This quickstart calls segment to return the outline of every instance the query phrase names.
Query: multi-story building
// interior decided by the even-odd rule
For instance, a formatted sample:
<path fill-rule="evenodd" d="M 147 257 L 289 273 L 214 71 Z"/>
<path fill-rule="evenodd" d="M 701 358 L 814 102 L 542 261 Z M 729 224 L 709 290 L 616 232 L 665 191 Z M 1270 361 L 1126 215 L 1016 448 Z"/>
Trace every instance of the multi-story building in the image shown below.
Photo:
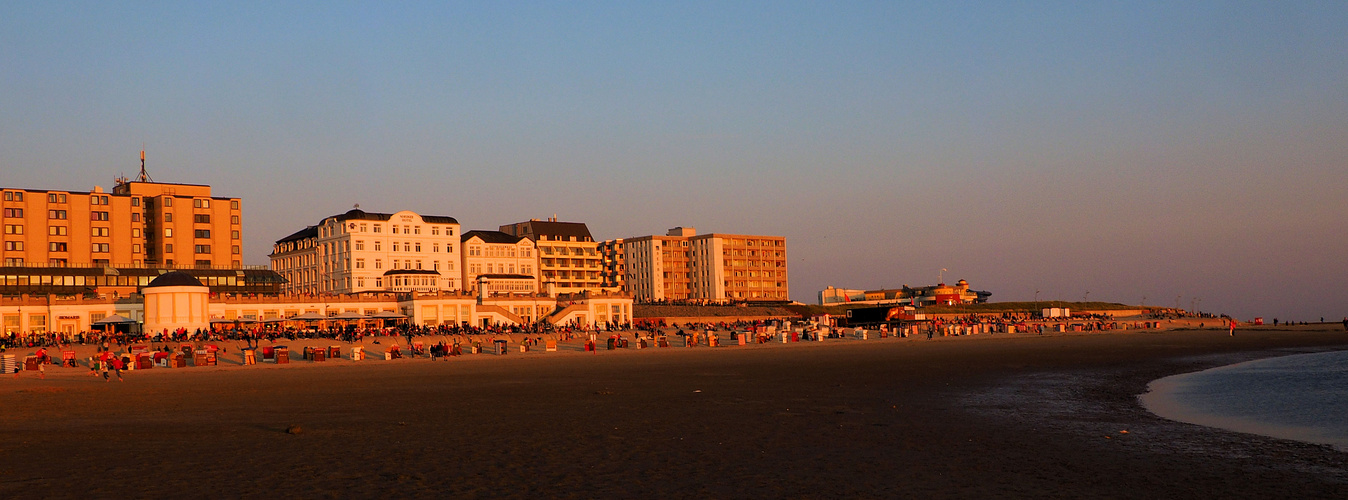
<path fill-rule="evenodd" d="M 714 234 L 696 235 L 695 228 L 673 228 L 664 236 L 646 236 L 624 239 L 623 248 L 627 289 L 639 301 L 688 300 L 715 303 L 753 301 L 789 301 L 788 271 L 785 238 L 777 236 Z"/>
<path fill-rule="evenodd" d="M 494 293 L 538 293 L 539 287 L 536 272 L 538 268 L 538 256 L 534 241 L 522 236 L 516 236 L 498 231 L 475 230 L 463 233 L 460 239 L 463 262 L 461 267 L 464 278 L 464 289 L 477 290 L 479 278 L 489 280 L 488 291 Z"/>
<path fill-rule="evenodd" d="M 620 239 L 606 240 L 598 244 L 598 248 L 602 261 L 603 268 L 601 272 L 602 286 L 626 291 L 625 270 L 625 261 L 623 253 L 624 240 Z"/>
<path fill-rule="evenodd" d="M 4 188 L 0 203 L 3 208 L 3 265 L 89 266 L 241 267 L 241 199 L 212 196 L 210 186 L 150 182 L 142 172 L 142 180 L 120 180 L 110 194 L 97 187 L 90 192 Z"/>
<path fill-rule="evenodd" d="M 453 217 L 419 215 L 408 210 L 390 214 L 365 212 L 357 208 L 342 214 L 327 217 L 318 223 L 277 241 L 270 256 L 272 268 L 289 281 L 283 288 L 283 293 L 338 294 L 380 291 L 401 292 L 425 292 L 462 289 L 463 283 L 460 267 L 459 223 Z"/>
<path fill-rule="evenodd" d="M 136 292 L 154 278 L 170 269 L 183 269 L 208 285 L 213 293 L 277 294 L 281 277 L 266 269 L 242 266 L 242 241 L 241 200 L 234 198 L 213 196 L 209 185 L 153 182 L 145 172 L 143 152 L 140 176 L 135 179 L 118 178 L 111 193 L 95 186 L 90 192 L 17 188 L 0 188 L 0 200 L 4 267 L 0 267 L 0 295 L 40 294 L 67 295 L 104 294 L 125 296 Z"/>
<path fill-rule="evenodd" d="M 601 259 L 598 253 L 598 244 L 594 241 L 585 223 L 559 222 L 554 217 L 544 221 L 533 219 L 529 221 L 500 226 L 500 231 L 509 235 L 525 237 L 533 241 L 539 255 L 539 275 L 543 286 L 553 295 L 591 291 L 606 291 L 600 274 L 603 268 Z"/>

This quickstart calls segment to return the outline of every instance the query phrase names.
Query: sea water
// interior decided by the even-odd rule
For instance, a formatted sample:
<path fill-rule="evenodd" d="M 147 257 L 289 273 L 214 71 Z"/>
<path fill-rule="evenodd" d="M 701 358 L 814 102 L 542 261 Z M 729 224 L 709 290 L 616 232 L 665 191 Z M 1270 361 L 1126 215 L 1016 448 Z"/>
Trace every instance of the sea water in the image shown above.
<path fill-rule="evenodd" d="M 1140 397 L 1142 404 L 1153 413 L 1167 419 L 1247 433 L 1320 444 L 1329 444 L 1341 451 L 1348 451 L 1348 350 L 1321 353 L 1292 355 L 1247 362 L 1159 379 L 1151 383 L 1148 392 Z"/>

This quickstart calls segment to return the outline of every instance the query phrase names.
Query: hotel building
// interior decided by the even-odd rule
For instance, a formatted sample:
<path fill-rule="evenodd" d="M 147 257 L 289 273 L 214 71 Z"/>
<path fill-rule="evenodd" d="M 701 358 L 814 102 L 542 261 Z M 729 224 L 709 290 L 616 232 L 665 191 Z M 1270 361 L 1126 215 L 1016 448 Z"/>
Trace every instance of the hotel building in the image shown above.
<path fill-rule="evenodd" d="M 540 291 L 536 272 L 538 268 L 538 255 L 534 242 L 527 238 L 498 231 L 486 231 L 477 230 L 464 233 L 460 239 L 463 259 L 464 289 L 477 291 L 480 283 L 488 288 L 484 291 L 492 294 L 534 294 Z"/>
<path fill-rule="evenodd" d="M 402 211 L 390 214 L 365 212 L 357 208 L 342 214 L 332 216 L 275 242 L 270 267 L 288 281 L 281 289 L 284 294 L 340 294 L 383 291 L 390 292 L 431 292 L 462 289 L 459 223 L 454 218 L 443 216 L 423 216 L 410 211 Z"/>
<path fill-rule="evenodd" d="M 623 239 L 622 249 L 627 289 L 637 301 L 690 300 L 714 303 L 758 301 L 789 301 L 788 270 L 785 238 L 777 236 L 718 234 L 697 235 L 695 229 L 679 227 L 669 230 L 665 236 L 654 235 Z"/>
<path fill-rule="evenodd" d="M 530 239 L 536 246 L 539 257 L 539 269 L 541 282 L 550 295 L 576 293 L 584 291 L 605 291 L 601 274 L 603 267 L 598 251 L 598 244 L 593 239 L 585 223 L 559 222 L 554 217 L 545 221 L 533 220 L 500 226 L 500 232 Z"/>

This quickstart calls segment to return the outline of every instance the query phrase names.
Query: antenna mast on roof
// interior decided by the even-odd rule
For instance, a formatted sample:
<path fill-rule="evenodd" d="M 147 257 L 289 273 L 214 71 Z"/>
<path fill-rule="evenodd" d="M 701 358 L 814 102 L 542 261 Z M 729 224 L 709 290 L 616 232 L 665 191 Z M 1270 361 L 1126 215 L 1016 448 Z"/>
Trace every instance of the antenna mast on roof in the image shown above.
<path fill-rule="evenodd" d="M 146 171 L 145 164 L 145 150 L 143 145 L 140 155 L 141 159 L 141 167 L 140 172 L 137 178 L 136 177 L 136 182 L 154 182 L 148 175 Z"/>

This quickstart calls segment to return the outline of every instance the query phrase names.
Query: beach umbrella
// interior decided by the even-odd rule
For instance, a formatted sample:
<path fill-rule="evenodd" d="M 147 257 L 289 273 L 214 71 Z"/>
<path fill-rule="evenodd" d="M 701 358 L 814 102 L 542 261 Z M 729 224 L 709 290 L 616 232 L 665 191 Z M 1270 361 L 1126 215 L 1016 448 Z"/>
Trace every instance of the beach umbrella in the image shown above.
<path fill-rule="evenodd" d="M 370 317 L 355 312 L 351 312 L 343 312 L 331 317 L 330 319 L 345 320 L 359 320 L 370 319 Z"/>
<path fill-rule="evenodd" d="M 91 322 L 92 325 L 106 325 L 119 324 L 136 323 L 136 320 L 119 315 L 113 314 L 114 315 L 107 316 L 101 319 Z"/>

